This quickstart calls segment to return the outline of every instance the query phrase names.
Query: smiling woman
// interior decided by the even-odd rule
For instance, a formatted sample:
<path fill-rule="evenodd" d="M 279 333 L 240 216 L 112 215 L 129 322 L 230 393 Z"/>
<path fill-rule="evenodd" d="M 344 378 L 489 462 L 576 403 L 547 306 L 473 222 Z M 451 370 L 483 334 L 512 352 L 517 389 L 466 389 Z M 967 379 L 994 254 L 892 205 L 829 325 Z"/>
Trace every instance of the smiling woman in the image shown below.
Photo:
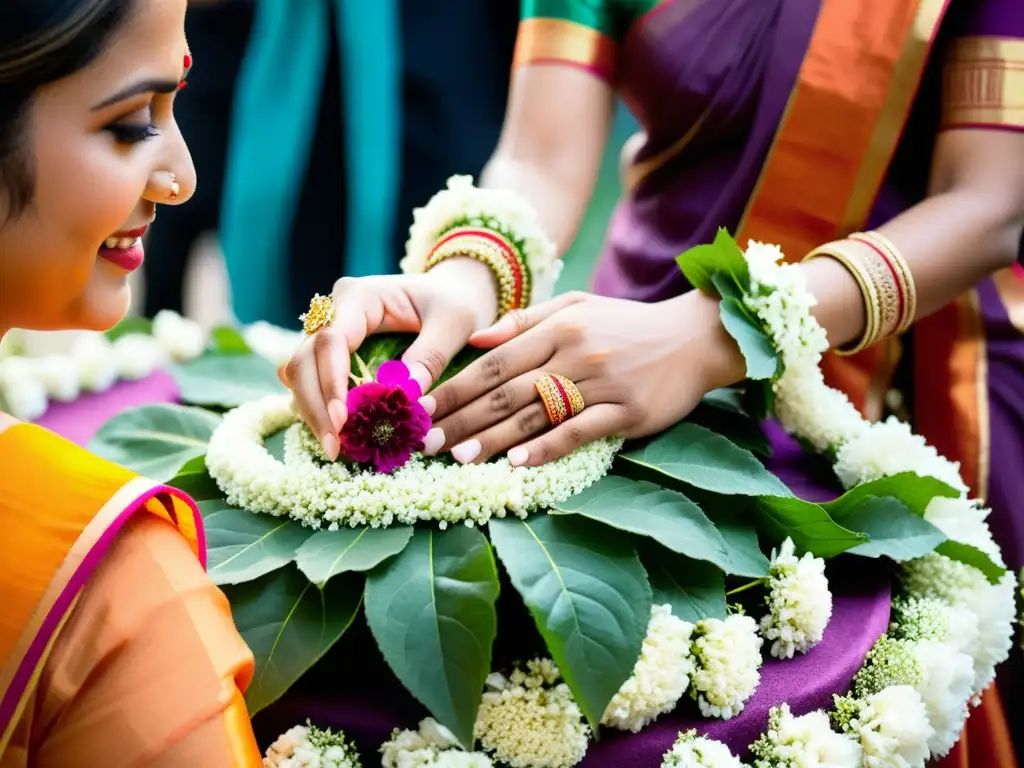
<path fill-rule="evenodd" d="M 224 595 L 205 577 L 205 537 L 196 506 L 186 495 L 100 459 L 42 429 L 17 422 L 0 412 L 0 602 L 0 766 L 258 766 L 260 761 L 241 693 L 252 673 L 252 655 L 235 630 Z M 106 330 L 123 317 L 129 302 L 128 275 L 143 263 L 142 237 L 160 205 L 186 202 L 195 187 L 194 169 L 173 117 L 173 102 L 192 63 L 183 34 L 186 0 L 4 0 L 0 5 L 0 337 L 11 328 Z"/>

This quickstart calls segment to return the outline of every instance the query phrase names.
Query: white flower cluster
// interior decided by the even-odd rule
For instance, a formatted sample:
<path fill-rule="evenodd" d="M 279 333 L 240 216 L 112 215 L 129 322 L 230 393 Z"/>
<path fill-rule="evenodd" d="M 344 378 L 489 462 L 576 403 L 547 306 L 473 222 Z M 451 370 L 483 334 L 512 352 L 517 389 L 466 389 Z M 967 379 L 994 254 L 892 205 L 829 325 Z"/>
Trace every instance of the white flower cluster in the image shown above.
<path fill-rule="evenodd" d="M 9 352 L 0 362 L 0 402 L 8 413 L 17 418 L 28 421 L 38 418 L 45 412 L 50 401 L 71 402 L 84 392 L 93 393 L 103 392 L 119 380 L 134 380 L 144 378 L 174 360 L 183 361 L 199 356 L 205 348 L 206 337 L 199 325 L 171 311 L 162 311 L 154 318 L 152 334 L 134 333 L 124 335 L 112 342 L 101 332 L 63 332 L 53 333 L 13 331 L 5 339 Z"/>
<path fill-rule="evenodd" d="M 760 680 L 762 638 L 757 633 L 757 623 L 750 617 L 740 614 L 733 614 L 724 619 L 703 619 L 696 624 L 691 651 L 694 658 L 691 693 L 704 716 L 729 719 L 739 714 L 756 690 Z"/>
<path fill-rule="evenodd" d="M 797 717 L 792 715 L 786 703 L 770 710 L 768 730 L 750 748 L 756 759 L 753 764 L 755 768 L 861 768 L 861 745 L 853 736 L 837 732 L 832 729 L 828 715 L 819 710 Z"/>
<path fill-rule="evenodd" d="M 625 682 L 608 705 L 601 721 L 602 725 L 636 733 L 663 714 L 673 711 L 688 687 L 694 667 L 691 656 L 690 645 L 694 625 L 674 616 L 669 605 L 654 605 L 640 656 L 629 679 Z"/>
<path fill-rule="evenodd" d="M 562 262 L 557 256 L 556 247 L 538 223 L 535 209 L 519 195 L 507 190 L 474 187 L 472 176 L 452 176 L 447 183 L 447 188 L 434 195 L 425 207 L 414 209 L 414 219 L 406 246 L 406 254 L 400 265 L 404 273 L 421 273 L 425 271 L 429 254 L 442 233 L 455 222 L 465 219 L 478 220 L 483 227 L 487 218 L 497 219 L 523 243 L 523 255 L 531 279 L 531 305 L 550 299 L 554 293 L 554 287 L 562 267 Z"/>
<path fill-rule="evenodd" d="M 307 723 L 307 726 L 296 726 L 280 736 L 268 749 L 262 762 L 263 768 L 362 768 L 362 763 L 354 746 L 347 741 L 342 733 L 334 733 L 330 730 L 321 730 Z"/>
<path fill-rule="evenodd" d="M 512 467 L 505 458 L 482 465 L 462 465 L 415 456 L 405 465 L 389 475 L 352 468 L 342 462 L 323 462 L 319 444 L 299 422 L 290 395 L 272 396 L 243 405 L 227 413 L 209 441 L 206 463 L 211 476 L 227 497 L 229 503 L 256 512 L 290 517 L 312 528 L 369 525 L 376 527 L 434 520 L 443 528 L 450 523 L 481 525 L 491 518 L 511 513 L 523 517 L 533 511 L 565 501 L 605 475 L 623 441 L 616 439 L 601 440 L 584 446 L 564 458 L 540 467 Z M 264 438 L 288 426 L 286 434 L 284 463 L 277 460 L 263 447 Z"/>
<path fill-rule="evenodd" d="M 733 755 L 725 744 L 702 737 L 698 737 L 695 730 L 691 730 L 679 734 L 672 748 L 664 755 L 661 768 L 744 768 L 743 764 L 737 757 Z"/>
<path fill-rule="evenodd" d="M 489 676 L 475 726 L 475 734 L 483 749 L 508 768 L 572 768 L 585 757 L 591 733 L 568 687 L 561 679 L 559 670 L 550 659 L 536 659 L 526 663 L 525 669 L 517 667 L 508 677 L 495 673 Z"/>
<path fill-rule="evenodd" d="M 763 636 L 772 642 L 771 655 L 777 658 L 791 659 L 795 653 L 804 653 L 822 640 L 825 629 L 832 614 L 832 598 L 825 572 L 825 561 L 808 552 L 798 559 L 795 555 L 795 545 L 788 537 L 773 557 L 770 571 L 768 605 L 770 613 L 762 618 L 760 625 Z"/>
<path fill-rule="evenodd" d="M 468 753 L 462 750 L 453 734 L 431 717 L 420 722 L 418 730 L 395 730 L 392 734 L 392 738 L 379 748 L 382 755 L 381 768 L 492 768 L 493 764 L 487 755 L 477 752 Z"/>
<path fill-rule="evenodd" d="M 929 756 L 928 743 L 934 736 L 935 732 L 929 721 L 925 704 L 919 693 L 910 685 L 892 685 L 862 699 L 837 697 L 837 720 L 842 731 L 855 737 L 861 746 L 863 768 L 923 768 Z"/>

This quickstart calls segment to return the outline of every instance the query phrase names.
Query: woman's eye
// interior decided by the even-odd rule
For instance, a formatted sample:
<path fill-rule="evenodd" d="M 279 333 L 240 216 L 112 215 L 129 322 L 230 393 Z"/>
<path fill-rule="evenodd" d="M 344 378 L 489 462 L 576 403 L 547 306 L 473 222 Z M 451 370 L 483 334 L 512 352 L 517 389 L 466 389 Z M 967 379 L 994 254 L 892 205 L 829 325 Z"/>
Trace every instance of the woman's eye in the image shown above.
<path fill-rule="evenodd" d="M 135 144 L 160 135 L 159 129 L 151 123 L 139 124 L 135 124 L 115 123 L 107 126 L 107 130 L 114 136 L 117 141 L 127 144 Z"/>

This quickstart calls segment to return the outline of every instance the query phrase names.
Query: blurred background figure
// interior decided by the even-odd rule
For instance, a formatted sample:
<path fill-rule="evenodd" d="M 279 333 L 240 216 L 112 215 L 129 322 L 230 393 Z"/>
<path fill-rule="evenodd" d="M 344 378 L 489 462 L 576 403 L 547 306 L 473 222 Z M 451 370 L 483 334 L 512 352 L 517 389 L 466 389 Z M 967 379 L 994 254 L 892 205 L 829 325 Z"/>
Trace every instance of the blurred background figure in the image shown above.
<path fill-rule="evenodd" d="M 192 53 L 199 65 L 189 78 L 187 91 L 175 103 L 176 120 L 192 153 L 200 183 L 188 206 L 167 206 L 155 221 L 146 244 L 147 254 L 144 277 L 144 314 L 151 317 L 163 308 L 183 312 L 186 274 L 200 237 L 218 230 L 222 190 L 234 89 L 252 23 L 254 0 L 190 0 L 186 23 L 186 32 Z"/>

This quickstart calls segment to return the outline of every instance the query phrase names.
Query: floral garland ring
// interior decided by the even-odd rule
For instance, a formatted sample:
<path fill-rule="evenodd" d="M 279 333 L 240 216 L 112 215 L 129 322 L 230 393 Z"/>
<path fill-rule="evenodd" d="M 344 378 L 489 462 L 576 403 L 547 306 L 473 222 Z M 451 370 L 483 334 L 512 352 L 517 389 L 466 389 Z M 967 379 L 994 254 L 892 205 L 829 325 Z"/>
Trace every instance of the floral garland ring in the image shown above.
<path fill-rule="evenodd" d="M 520 516 L 561 503 L 606 475 L 623 441 L 611 438 L 592 443 L 553 463 L 539 467 L 513 467 L 503 458 L 489 463 L 463 465 L 416 455 L 389 474 L 367 470 L 346 462 L 327 462 L 315 437 L 301 424 L 290 395 L 264 397 L 229 411 L 211 437 L 206 458 L 207 469 L 231 504 L 258 513 L 288 516 L 312 528 L 369 525 L 375 527 L 429 521 L 437 521 L 442 529 L 452 522 L 475 526 L 510 513 Z M 273 457 L 264 445 L 265 439 L 285 428 L 284 462 Z"/>

